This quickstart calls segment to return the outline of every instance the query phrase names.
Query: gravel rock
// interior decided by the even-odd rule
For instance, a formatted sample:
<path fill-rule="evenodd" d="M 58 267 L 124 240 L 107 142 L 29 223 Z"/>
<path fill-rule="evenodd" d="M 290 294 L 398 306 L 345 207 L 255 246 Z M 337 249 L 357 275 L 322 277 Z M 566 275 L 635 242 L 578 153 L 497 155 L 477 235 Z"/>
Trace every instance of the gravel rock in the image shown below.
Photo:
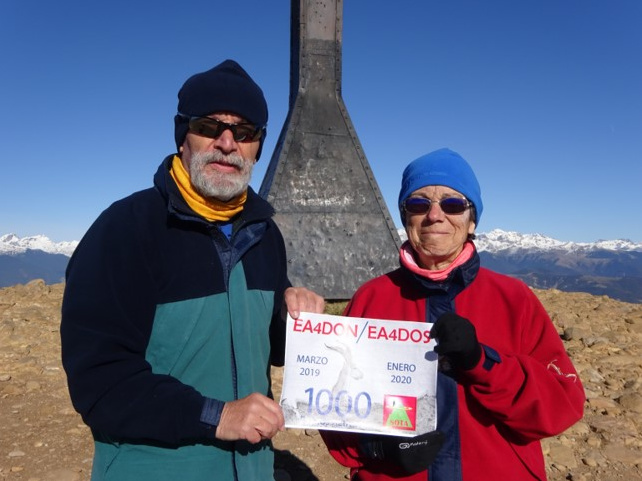
<path fill-rule="evenodd" d="M 588 398 L 583 420 L 560 435 L 543 441 L 548 477 L 551 481 L 608 481 L 642 479 L 642 393 L 642 305 L 619 302 L 603 296 L 547 290 L 534 290 L 551 316 L 584 384 Z M 0 424 L 0 480 L 23 481 L 89 481 L 93 448 L 90 432 L 71 405 L 60 359 L 59 323 L 63 284 L 46 285 L 42 280 L 36 280 L 26 284 L 0 289 L 0 410 L 3 418 Z M 313 430 L 288 430 L 275 438 L 277 475 L 280 481 L 324 481 L 347 480 L 347 470 L 336 463 L 328 454 L 318 433 Z M 273 376 L 275 394 L 278 398 L 282 383 L 282 369 L 274 368 Z"/>

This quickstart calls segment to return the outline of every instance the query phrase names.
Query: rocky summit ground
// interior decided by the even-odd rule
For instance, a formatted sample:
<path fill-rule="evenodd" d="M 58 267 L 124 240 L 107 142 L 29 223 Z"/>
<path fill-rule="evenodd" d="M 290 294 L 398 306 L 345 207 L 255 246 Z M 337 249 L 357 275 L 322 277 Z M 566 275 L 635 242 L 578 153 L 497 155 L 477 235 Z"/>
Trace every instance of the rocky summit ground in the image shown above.
<path fill-rule="evenodd" d="M 587 396 L 584 419 L 563 434 L 543 441 L 549 479 L 581 481 L 642 480 L 642 379 L 642 305 L 618 302 L 606 297 L 597 297 L 581 293 L 565 293 L 554 290 L 537 291 L 537 294 L 549 312 L 581 376 Z M 63 284 L 47 285 L 40 280 L 27 284 L 0 289 L 0 411 L 2 418 L 0 426 L 0 480 L 21 481 L 88 481 L 91 468 L 92 448 L 90 432 L 72 408 L 67 392 L 65 375 L 60 360 L 59 325 Z M 288 430 L 275 438 L 277 473 L 277 481 L 330 481 L 347 479 L 347 472 L 330 458 L 316 430 Z M 277 396 L 281 385 L 281 370 L 273 370 Z"/>

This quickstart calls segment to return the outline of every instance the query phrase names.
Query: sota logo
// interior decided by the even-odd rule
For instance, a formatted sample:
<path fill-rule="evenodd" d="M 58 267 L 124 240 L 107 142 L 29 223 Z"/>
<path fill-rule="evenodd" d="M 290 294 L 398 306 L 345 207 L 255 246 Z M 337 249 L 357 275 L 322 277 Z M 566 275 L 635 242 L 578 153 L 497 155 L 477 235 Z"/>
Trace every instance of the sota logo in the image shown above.
<path fill-rule="evenodd" d="M 393 428 L 403 430 L 415 430 L 416 418 L 416 397 L 391 395 L 384 395 L 384 425 Z"/>

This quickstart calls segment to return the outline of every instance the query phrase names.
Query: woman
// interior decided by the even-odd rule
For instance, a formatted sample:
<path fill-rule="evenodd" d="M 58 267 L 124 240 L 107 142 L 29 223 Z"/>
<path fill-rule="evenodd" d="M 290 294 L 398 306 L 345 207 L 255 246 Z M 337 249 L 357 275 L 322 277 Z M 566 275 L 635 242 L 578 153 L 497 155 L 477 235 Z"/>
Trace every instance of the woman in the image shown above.
<path fill-rule="evenodd" d="M 350 468 L 352 480 L 366 481 L 397 480 L 451 481 L 545 480 L 546 476 L 540 439 L 561 433 L 582 417 L 585 397 L 582 385 L 555 328 L 540 302 L 523 282 L 482 268 L 473 240 L 483 209 L 479 184 L 470 166 L 459 154 L 447 149 L 442 149 L 416 159 L 404 170 L 398 208 L 409 239 L 400 248 L 400 268 L 361 285 L 346 308 L 345 316 L 432 322 L 431 335 L 438 343 L 435 351 L 440 355 L 437 394 L 437 430 L 400 445 L 400 438 L 326 431 L 321 433 L 330 452 L 338 462 Z"/>

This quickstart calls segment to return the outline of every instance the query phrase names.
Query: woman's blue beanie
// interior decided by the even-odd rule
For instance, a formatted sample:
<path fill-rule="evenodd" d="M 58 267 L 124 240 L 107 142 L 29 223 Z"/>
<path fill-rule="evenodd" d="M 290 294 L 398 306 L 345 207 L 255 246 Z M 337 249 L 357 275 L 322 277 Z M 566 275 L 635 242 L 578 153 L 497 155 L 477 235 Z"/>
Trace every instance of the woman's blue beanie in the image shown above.
<path fill-rule="evenodd" d="M 474 205 L 476 213 L 475 223 L 478 227 L 483 208 L 480 186 L 470 165 L 457 153 L 447 148 L 443 148 L 427 154 L 411 162 L 405 169 L 403 173 L 401 189 L 398 202 L 402 222 L 405 227 L 405 216 L 403 210 L 403 202 L 415 191 L 428 185 L 441 185 L 449 187 L 461 193 Z"/>

